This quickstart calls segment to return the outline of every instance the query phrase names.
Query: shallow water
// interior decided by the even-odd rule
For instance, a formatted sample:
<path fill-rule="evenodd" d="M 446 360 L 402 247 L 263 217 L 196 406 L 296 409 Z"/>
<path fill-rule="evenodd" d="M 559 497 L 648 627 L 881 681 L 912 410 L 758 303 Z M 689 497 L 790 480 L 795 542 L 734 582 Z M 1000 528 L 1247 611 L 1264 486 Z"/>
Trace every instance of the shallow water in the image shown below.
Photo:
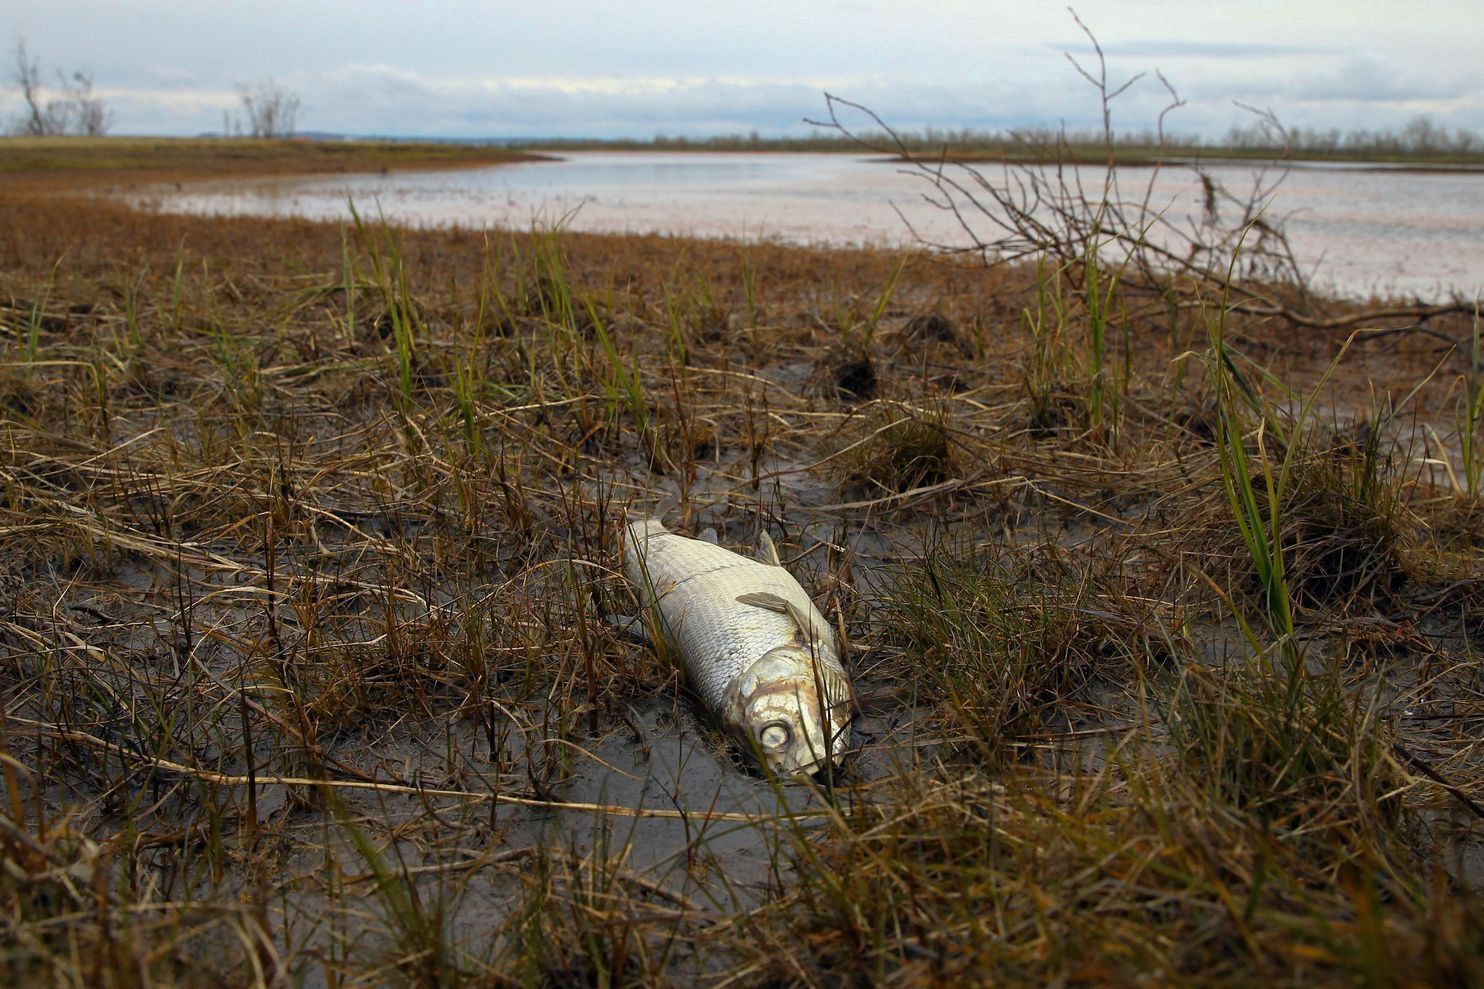
<path fill-rule="evenodd" d="M 367 212 L 418 225 L 513 226 L 566 222 L 575 230 L 783 240 L 802 243 L 903 245 L 913 243 L 909 224 L 928 241 L 965 246 L 968 238 L 952 215 L 922 199 L 929 185 L 889 164 L 846 155 L 584 152 L 549 161 L 446 171 L 256 179 L 193 184 L 137 198 L 166 210 L 213 214 L 287 215 L 348 219 L 348 200 Z M 1353 295 L 1380 292 L 1436 298 L 1456 291 L 1469 298 L 1484 292 L 1484 173 L 1411 171 L 1351 166 L 1299 166 L 1287 173 L 1266 215 L 1283 219 L 1298 261 L 1319 285 Z M 1167 222 L 1183 227 L 1201 215 L 1204 199 L 1200 180 L 1190 168 L 1170 166 L 1159 173 L 1150 200 Z M 1251 187 L 1256 171 L 1250 164 L 1208 165 L 1210 176 L 1239 196 Z M 1150 173 L 1144 169 L 1123 169 L 1124 198 L 1142 198 Z M 1101 168 L 1073 170 L 1091 191 L 1101 187 Z M 994 234 L 991 221 L 979 216 L 973 228 L 985 239 Z M 998 165 L 978 168 L 996 183 L 1004 176 Z"/>

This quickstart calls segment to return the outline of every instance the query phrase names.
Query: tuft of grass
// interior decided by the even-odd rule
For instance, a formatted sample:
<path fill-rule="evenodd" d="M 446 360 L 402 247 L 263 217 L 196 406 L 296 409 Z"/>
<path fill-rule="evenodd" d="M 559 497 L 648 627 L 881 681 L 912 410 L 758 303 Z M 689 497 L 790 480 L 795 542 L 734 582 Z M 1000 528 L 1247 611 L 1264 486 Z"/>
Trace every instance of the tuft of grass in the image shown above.
<path fill-rule="evenodd" d="M 1055 266 L 1045 255 L 1037 260 L 1033 302 L 1020 309 L 1020 327 L 1030 341 L 1020 358 L 1027 424 L 1035 434 L 1046 436 L 1069 426 L 1084 430 L 1089 438 L 1117 445 L 1122 422 L 1121 404 L 1130 387 L 1128 322 L 1119 289 L 1123 266 L 1110 268 L 1099 252 L 1103 246 L 1095 235 L 1081 258 Z M 1116 362 L 1112 334 L 1116 325 L 1123 328 L 1123 361 Z"/>
<path fill-rule="evenodd" d="M 1037 260 L 1034 304 L 1023 308 L 1020 313 L 1020 325 L 1031 341 L 1022 358 L 1022 369 L 1029 424 L 1032 430 L 1040 434 L 1049 433 L 1062 423 L 1056 404 L 1058 386 L 1067 370 L 1057 364 L 1068 354 L 1062 339 L 1067 316 L 1060 275 L 1049 271 L 1047 258 Z"/>
<path fill-rule="evenodd" d="M 1259 823 L 1265 833 L 1304 850 L 1337 876 L 1346 869 L 1379 867 L 1393 871 L 1388 882 L 1411 884 L 1410 856 L 1402 839 L 1404 771 L 1394 754 L 1373 695 L 1347 693 L 1338 667 L 1308 669 L 1300 692 L 1290 690 L 1292 679 L 1274 676 L 1262 665 L 1239 660 L 1228 669 L 1187 668 L 1174 692 L 1170 717 L 1173 737 L 1195 778 L 1204 780 L 1210 801 L 1237 808 Z"/>
<path fill-rule="evenodd" d="M 1290 415 L 1266 398 L 1252 378 L 1242 373 L 1217 324 L 1206 368 L 1215 388 L 1219 425 L 1217 441 L 1222 489 L 1237 539 L 1218 538 L 1220 556 L 1248 559 L 1268 626 L 1288 642 L 1296 636 L 1296 607 L 1330 607 L 1349 611 L 1366 604 L 1376 607 L 1400 589 L 1406 578 L 1401 535 L 1403 506 L 1391 463 L 1383 447 L 1383 422 L 1362 421 L 1347 435 L 1324 429 L 1312 414 L 1348 346 L 1348 340 L 1322 374 L 1318 383 Z"/>
<path fill-rule="evenodd" d="M 1461 484 L 1455 477 L 1454 482 L 1466 494 L 1477 498 L 1480 494 L 1480 485 L 1484 478 L 1484 462 L 1479 449 L 1479 433 L 1481 421 L 1484 417 L 1484 350 L 1481 346 L 1481 320 L 1477 305 L 1471 323 L 1468 372 L 1461 382 L 1460 394 L 1456 401 L 1455 426 L 1459 440 L 1463 478 Z"/>
<path fill-rule="evenodd" d="M 58 256 L 51 269 L 45 282 L 33 298 L 23 329 L 25 359 L 34 364 L 40 357 L 40 342 L 43 325 L 48 321 L 47 306 L 55 286 L 57 274 L 64 260 L 64 256 Z"/>
<path fill-rule="evenodd" d="M 408 985 L 440 989 L 471 984 L 470 967 L 450 940 L 448 928 L 458 901 L 444 895 L 433 896 L 431 903 L 424 903 L 425 893 L 408 873 L 404 864 L 399 868 L 392 863 L 384 850 L 380 850 L 331 791 L 323 795 L 335 810 L 339 827 L 369 870 L 375 885 L 375 896 L 380 901 L 388 929 L 393 933 L 394 947 L 390 953 L 391 966 Z"/>
<path fill-rule="evenodd" d="M 505 950 L 512 954 L 523 985 L 582 986 L 666 985 L 671 981 L 664 974 L 685 919 L 655 885 L 635 875 L 628 863 L 630 846 L 613 847 L 606 828 L 599 830 L 603 836 L 589 854 L 557 848 L 540 850 L 524 882 L 521 904 L 513 914 Z"/>
<path fill-rule="evenodd" d="M 826 380 L 826 391 L 842 401 L 853 402 L 871 401 L 880 395 L 881 385 L 873 355 L 874 343 L 880 323 L 887 311 L 908 258 L 904 255 L 898 261 L 876 293 L 870 309 L 863 314 L 849 301 L 835 300 L 834 327 L 836 335 L 819 368 Z"/>
<path fill-rule="evenodd" d="M 1099 567 L 1050 548 L 931 547 L 920 563 L 912 565 L 890 583 L 876 617 L 901 653 L 900 662 L 983 753 L 1000 753 L 1007 738 L 1034 733 L 1060 721 L 1063 712 L 1093 684 L 1122 681 L 1147 668 L 1163 666 L 1190 649 L 1182 631 L 1183 618 L 1135 595 L 1115 559 Z"/>
<path fill-rule="evenodd" d="M 383 214 L 375 232 L 365 223 L 353 203 L 347 203 L 357 240 L 370 266 L 370 281 L 380 295 L 384 313 L 378 320 L 378 329 L 384 323 L 392 344 L 391 352 L 400 410 L 405 417 L 412 413 L 414 370 L 417 361 L 417 341 L 422 332 L 422 322 L 418 307 L 413 300 L 408 273 L 398 241 Z M 348 314 L 353 315 L 354 294 L 347 292 Z"/>
<path fill-rule="evenodd" d="M 947 481 L 955 476 L 961 457 L 946 414 L 941 408 L 930 409 L 880 401 L 855 418 L 852 429 L 842 437 L 844 441 L 833 457 L 833 468 L 844 484 L 879 493 L 897 494 Z"/>

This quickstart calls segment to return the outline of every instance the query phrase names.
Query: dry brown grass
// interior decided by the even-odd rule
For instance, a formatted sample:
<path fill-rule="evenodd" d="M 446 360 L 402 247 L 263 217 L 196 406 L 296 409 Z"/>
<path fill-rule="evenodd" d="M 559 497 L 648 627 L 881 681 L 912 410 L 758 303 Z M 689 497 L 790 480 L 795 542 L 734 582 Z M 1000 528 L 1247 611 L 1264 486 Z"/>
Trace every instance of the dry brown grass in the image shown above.
<path fill-rule="evenodd" d="M 0 171 L 8 188 L 50 192 L 107 191 L 199 179 L 290 174 L 311 174 L 470 167 L 542 159 L 542 154 L 490 146 L 437 143 L 355 141 L 314 141 L 303 139 L 88 137 L 7 137 L 0 141 Z"/>
<path fill-rule="evenodd" d="M 638 237 L 380 230 L 304 222 L 152 216 L 104 203 L 8 194 L 0 203 L 0 767 L 0 959 L 16 984 L 696 984 L 1394 983 L 1479 981 L 1480 669 L 1470 603 L 1481 599 L 1477 508 L 1413 442 L 1427 421 L 1447 447 L 1462 361 L 1425 334 L 1379 334 L 1356 342 L 1323 393 L 1337 423 L 1386 407 L 1442 364 L 1405 410 L 1370 431 L 1288 429 L 1301 451 L 1278 509 L 1299 635 L 1276 635 L 1243 543 L 1224 534 L 1219 417 L 1239 416 L 1247 454 L 1275 464 L 1290 397 L 1319 383 L 1342 337 L 1233 315 L 1225 339 L 1262 369 L 1251 408 L 1222 407 L 1204 352 L 1212 300 L 1120 297 L 1110 329 L 1119 366 L 1095 401 L 1075 297 L 1054 326 L 1032 320 L 1048 276 L 912 256 Z M 862 752 L 830 787 L 778 786 L 739 771 L 655 654 L 619 640 L 601 615 L 627 606 L 612 543 L 622 510 L 680 496 L 675 521 L 744 545 L 766 527 L 854 644 Z M 871 397 L 825 388 L 844 342 L 873 364 Z"/>

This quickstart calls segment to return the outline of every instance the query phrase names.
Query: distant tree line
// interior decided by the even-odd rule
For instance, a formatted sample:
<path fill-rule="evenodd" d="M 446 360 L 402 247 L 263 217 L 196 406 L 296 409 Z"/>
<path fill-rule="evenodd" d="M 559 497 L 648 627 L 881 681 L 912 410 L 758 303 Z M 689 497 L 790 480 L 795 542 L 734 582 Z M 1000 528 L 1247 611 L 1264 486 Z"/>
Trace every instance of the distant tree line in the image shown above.
<path fill-rule="evenodd" d="M 1296 151 L 1324 155 L 1386 156 L 1397 155 L 1426 157 L 1441 156 L 1470 156 L 1484 154 L 1484 136 L 1463 128 L 1450 128 L 1437 122 L 1427 115 L 1418 115 L 1396 130 L 1296 128 L 1281 134 L 1262 124 L 1234 127 L 1216 143 L 1233 149 L 1282 150 L 1285 142 Z"/>
<path fill-rule="evenodd" d="M 1125 156 L 1164 154 L 1234 153 L 1255 156 L 1333 158 L 1484 159 L 1484 135 L 1462 128 L 1449 128 L 1424 115 L 1414 118 L 1397 130 L 1284 128 L 1270 115 L 1262 115 L 1250 124 L 1235 126 L 1219 137 L 1167 133 L 1162 135 L 1152 129 L 1114 132 L 1110 140 L 1114 150 Z M 916 131 L 901 131 L 894 134 L 863 132 L 858 135 L 865 145 L 887 149 L 900 145 L 916 155 L 943 151 L 953 155 L 1047 156 L 1062 149 L 1077 157 L 1099 157 L 1111 143 L 1102 131 L 1035 127 L 999 130 L 927 127 Z M 859 142 L 824 128 L 807 136 L 765 137 L 756 132 L 699 138 L 658 134 L 650 140 L 556 140 L 539 143 L 543 146 L 723 150 L 859 150 Z"/>

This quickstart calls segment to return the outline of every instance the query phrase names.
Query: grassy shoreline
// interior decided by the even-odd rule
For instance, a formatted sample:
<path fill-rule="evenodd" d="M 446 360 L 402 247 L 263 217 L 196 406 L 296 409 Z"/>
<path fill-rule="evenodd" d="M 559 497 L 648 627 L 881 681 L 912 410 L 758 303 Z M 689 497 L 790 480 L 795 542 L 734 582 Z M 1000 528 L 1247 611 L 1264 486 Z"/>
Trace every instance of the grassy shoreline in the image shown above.
<path fill-rule="evenodd" d="M 711 141 L 587 141 L 570 139 L 499 146 L 442 142 L 344 140 L 105 137 L 6 138 L 0 139 L 0 175 L 10 181 L 55 188 L 122 179 L 134 182 L 464 167 L 544 160 L 574 151 L 765 153 L 796 152 L 874 155 L 879 153 L 847 140 L 750 141 L 742 138 Z M 1259 149 L 1119 144 L 1112 149 L 1113 163 L 1122 168 L 1282 161 L 1423 171 L 1475 171 L 1484 167 L 1484 156 L 1377 153 L 1360 157 L 1340 152 L 1298 151 L 1285 155 Z M 1109 161 L 1109 150 L 1101 145 L 1071 145 L 1054 158 L 1006 141 L 1000 144 L 936 146 L 922 143 L 908 145 L 911 151 L 931 161 L 1025 165 L 1052 163 L 1099 165 Z"/>
<path fill-rule="evenodd" d="M 981 268 L 925 254 L 561 233 L 440 230 L 137 213 L 109 200 L 38 194 L 58 183 L 0 190 L 0 601 L 1 964 L 17 984 L 159 985 L 894 984 L 1466 984 L 1484 977 L 1478 804 L 1484 803 L 1484 666 L 1475 652 L 1483 587 L 1478 329 L 1467 317 L 1369 319 L 1351 302 L 1306 300 L 1309 328 L 1184 284 L 1153 292 L 1078 268 Z M 679 496 L 673 524 L 746 548 L 765 527 L 851 645 L 849 666 L 865 699 L 853 765 L 827 785 L 776 787 L 741 770 L 658 657 L 619 638 L 601 614 L 627 607 L 614 538 L 622 515 Z"/>
<path fill-rule="evenodd" d="M 199 179 L 383 171 L 391 169 L 443 169 L 543 160 L 548 156 L 526 151 L 484 146 L 441 143 L 192 138 L 74 137 L 29 138 L 9 137 L 0 139 L 0 174 L 9 186 L 40 190 L 92 189 L 100 185 L 141 184 Z"/>

